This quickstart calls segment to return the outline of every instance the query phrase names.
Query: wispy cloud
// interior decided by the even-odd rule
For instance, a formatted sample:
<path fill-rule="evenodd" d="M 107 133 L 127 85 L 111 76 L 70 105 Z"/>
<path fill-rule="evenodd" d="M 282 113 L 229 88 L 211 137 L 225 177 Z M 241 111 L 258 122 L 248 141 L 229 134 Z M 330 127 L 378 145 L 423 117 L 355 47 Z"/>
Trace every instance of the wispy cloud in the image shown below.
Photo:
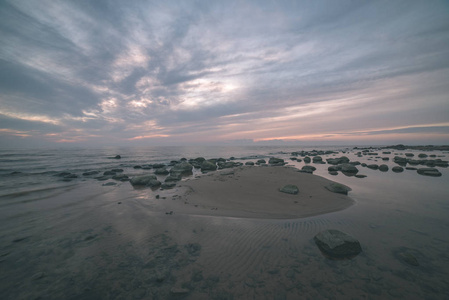
<path fill-rule="evenodd" d="M 337 137 L 366 142 L 366 136 L 393 134 L 419 139 L 432 128 L 438 131 L 435 142 L 449 142 L 447 126 L 435 126 L 448 123 L 449 33 L 448 6 L 445 2 L 399 1 L 388 3 L 374 2 L 330 1 L 287 3 L 257 1 L 237 2 L 191 1 L 155 3 L 146 1 L 134 1 L 130 3 L 106 2 L 3 1 L 0 5 L 0 107 L 2 136 L 17 136 L 22 132 L 29 132 L 51 142 L 139 142 L 157 143 L 210 142 L 223 140 L 316 139 L 334 141 Z"/>

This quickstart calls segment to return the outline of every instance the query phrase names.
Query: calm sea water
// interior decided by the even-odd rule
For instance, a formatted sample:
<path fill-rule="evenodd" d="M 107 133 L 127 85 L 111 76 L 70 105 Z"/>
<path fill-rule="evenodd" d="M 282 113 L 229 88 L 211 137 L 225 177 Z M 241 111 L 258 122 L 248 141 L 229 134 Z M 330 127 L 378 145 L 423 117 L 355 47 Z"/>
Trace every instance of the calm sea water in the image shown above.
<path fill-rule="evenodd" d="M 351 147 L 165 147 L 70 149 L 0 150 L 0 299 L 352 299 L 449 299 L 449 169 L 438 167 L 442 177 L 424 177 L 412 169 L 397 174 L 391 171 L 394 156 L 405 156 L 405 152 L 417 155 L 423 151 L 395 151 L 385 154 L 359 156 Z M 83 176 L 83 172 L 109 170 L 120 167 L 128 175 L 154 172 L 133 168 L 137 165 L 165 163 L 185 157 L 226 158 L 234 157 L 243 163 L 273 156 L 286 159 L 290 165 L 301 168 L 305 163 L 289 160 L 291 151 L 338 150 L 338 154 L 322 155 L 323 159 L 344 155 L 355 161 L 389 165 L 389 171 L 383 172 L 358 166 L 365 178 L 328 174 L 328 164 L 311 164 L 318 169 L 313 173 L 352 187 L 350 195 L 357 203 L 342 211 L 309 218 L 290 220 L 269 220 L 198 216 L 177 214 L 167 215 L 163 209 L 178 199 L 178 195 L 156 198 L 160 192 L 149 189 L 133 189 L 128 182 L 119 182 L 114 186 L 102 186 L 114 180 L 98 181 L 92 176 Z M 323 257 L 313 242 L 313 236 L 323 229 L 338 229 L 349 233 L 359 239 L 364 252 L 351 260 L 333 261 Z M 425 153 L 444 160 L 449 160 L 449 153 L 434 151 Z M 404 262 L 404 256 L 411 255 L 418 261 L 419 267 Z M 76 178 L 65 179 L 59 175 L 63 172 L 74 174 Z M 121 154 L 121 159 L 110 159 Z"/>

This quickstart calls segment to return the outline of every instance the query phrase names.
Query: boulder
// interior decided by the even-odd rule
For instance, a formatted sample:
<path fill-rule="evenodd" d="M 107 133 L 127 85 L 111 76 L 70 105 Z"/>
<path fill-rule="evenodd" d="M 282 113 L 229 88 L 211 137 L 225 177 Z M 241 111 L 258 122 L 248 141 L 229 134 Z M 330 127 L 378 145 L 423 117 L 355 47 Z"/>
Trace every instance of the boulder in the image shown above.
<path fill-rule="evenodd" d="M 161 163 L 155 163 L 157 164 L 153 164 L 153 168 L 155 169 L 162 168 L 166 167 L 166 165 Z"/>
<path fill-rule="evenodd" d="M 112 179 L 121 181 L 125 181 L 129 180 L 129 177 L 127 175 L 123 174 L 117 174 L 113 176 Z"/>
<path fill-rule="evenodd" d="M 390 169 L 389 168 L 387 165 L 383 164 L 379 166 L 379 170 L 382 172 L 386 172 Z"/>
<path fill-rule="evenodd" d="M 314 240 L 319 249 L 326 255 L 332 258 L 350 258 L 356 256 L 362 252 L 361 246 L 358 240 L 351 236 L 343 232 L 337 230 L 329 229 L 331 230 L 326 230 L 319 233 L 314 237 Z"/>
<path fill-rule="evenodd" d="M 314 170 L 315 172 L 316 168 L 312 166 L 306 165 L 307 166 L 303 166 L 300 171 L 301 172 L 305 173 L 309 173 L 312 174 Z"/>
<path fill-rule="evenodd" d="M 330 183 L 330 184 L 326 186 L 326 190 L 327 189 L 332 192 L 337 193 L 343 194 L 347 195 L 350 190 L 351 192 L 351 188 L 348 187 L 342 184 L 336 183 Z"/>
<path fill-rule="evenodd" d="M 418 174 L 426 176 L 439 177 L 443 175 L 437 170 L 439 169 L 433 168 L 420 168 L 417 170 Z"/>
<path fill-rule="evenodd" d="M 246 162 L 245 165 L 250 166 L 254 166 L 254 162 L 248 161 L 250 162 Z"/>
<path fill-rule="evenodd" d="M 396 166 L 392 168 L 392 171 L 396 173 L 399 173 L 404 171 L 404 170 L 403 168 L 399 166 Z"/>
<path fill-rule="evenodd" d="M 375 170 L 376 170 L 380 167 L 376 164 L 371 164 L 366 166 L 369 168 Z"/>
<path fill-rule="evenodd" d="M 161 168 L 157 168 L 154 173 L 157 175 L 168 175 L 169 173 L 169 172 L 166 168 L 165 166 Z"/>
<path fill-rule="evenodd" d="M 177 173 L 186 174 L 191 174 L 192 172 L 193 166 L 189 163 L 185 161 L 182 161 L 182 162 L 175 165 L 173 167 L 170 172 Z"/>
<path fill-rule="evenodd" d="M 272 157 L 269 160 L 269 164 L 274 165 L 284 165 L 284 159 Z"/>
<path fill-rule="evenodd" d="M 217 169 L 217 165 L 214 162 L 210 161 L 203 161 L 201 164 L 201 170 L 204 171 L 215 171 Z"/>
<path fill-rule="evenodd" d="M 340 171 L 346 174 L 356 174 L 360 171 L 354 165 L 347 163 L 346 163 L 339 166 L 340 167 Z"/>
<path fill-rule="evenodd" d="M 338 173 L 337 171 L 336 171 L 329 171 L 329 174 L 334 176 L 339 174 Z"/>
<path fill-rule="evenodd" d="M 311 158 L 307 156 L 305 157 L 303 158 L 305 159 L 303 159 L 305 163 L 310 163 L 311 162 Z"/>
<path fill-rule="evenodd" d="M 164 182 L 161 186 L 162 189 L 170 189 L 175 187 L 176 185 L 176 183 L 174 182 Z"/>
<path fill-rule="evenodd" d="M 320 156 L 314 156 L 312 160 L 314 164 L 315 163 L 322 163 L 323 161 L 322 157 Z"/>
<path fill-rule="evenodd" d="M 266 162 L 266 160 L 262 159 L 258 159 L 260 160 L 257 160 L 256 164 L 260 165 L 261 164 L 265 164 Z"/>
<path fill-rule="evenodd" d="M 149 185 L 151 180 L 156 181 L 157 181 L 157 177 L 154 175 L 144 175 L 140 176 L 136 176 L 131 179 L 130 182 L 133 186 L 145 186 Z M 154 183 L 155 182 L 151 183 L 154 184 Z"/>
<path fill-rule="evenodd" d="M 286 185 L 279 190 L 281 192 L 295 195 L 298 194 L 299 190 L 297 186 L 295 185 L 294 185 L 288 184 L 290 185 Z"/>

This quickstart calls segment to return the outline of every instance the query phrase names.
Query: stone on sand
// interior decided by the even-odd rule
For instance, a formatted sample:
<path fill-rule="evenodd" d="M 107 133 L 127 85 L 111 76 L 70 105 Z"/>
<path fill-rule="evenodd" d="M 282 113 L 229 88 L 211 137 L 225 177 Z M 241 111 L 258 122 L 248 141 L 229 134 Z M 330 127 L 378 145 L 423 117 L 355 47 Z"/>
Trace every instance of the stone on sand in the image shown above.
<path fill-rule="evenodd" d="M 353 237 L 343 232 L 337 230 L 329 229 L 331 230 L 326 230 L 319 233 L 314 237 L 315 242 L 321 251 L 332 258 L 350 258 L 355 256 L 359 254 L 362 250 L 359 241 Z"/>
<path fill-rule="evenodd" d="M 295 185 L 288 184 L 290 185 L 286 185 L 280 189 L 280 192 L 287 193 L 287 194 L 291 194 L 295 195 L 298 194 L 299 190 L 297 186 Z"/>
<path fill-rule="evenodd" d="M 330 184 L 326 186 L 326 190 L 327 189 L 332 192 L 337 193 L 343 194 L 347 195 L 350 190 L 351 192 L 351 188 L 342 184 L 336 183 L 330 183 Z"/>

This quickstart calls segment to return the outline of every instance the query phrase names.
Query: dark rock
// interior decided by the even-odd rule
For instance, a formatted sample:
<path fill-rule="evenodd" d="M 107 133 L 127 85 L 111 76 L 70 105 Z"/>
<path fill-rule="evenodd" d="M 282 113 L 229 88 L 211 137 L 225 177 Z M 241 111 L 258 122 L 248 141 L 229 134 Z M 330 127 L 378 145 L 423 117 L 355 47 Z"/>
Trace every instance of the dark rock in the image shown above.
<path fill-rule="evenodd" d="M 210 161 L 206 161 L 202 162 L 201 166 L 201 170 L 204 171 L 215 171 L 217 169 L 217 165 L 214 163 Z"/>
<path fill-rule="evenodd" d="M 106 171 L 102 174 L 105 176 L 109 176 L 116 175 L 116 172 L 112 171 Z"/>
<path fill-rule="evenodd" d="M 340 169 L 341 172 L 351 174 L 356 174 L 360 171 L 354 165 L 345 163 L 346 164 L 339 165 Z"/>
<path fill-rule="evenodd" d="M 390 169 L 389 168 L 387 165 L 383 164 L 379 166 L 379 170 L 382 172 L 386 172 Z"/>
<path fill-rule="evenodd" d="M 260 165 L 261 164 L 266 164 L 266 160 L 262 159 L 258 159 L 260 160 L 257 160 L 256 164 Z"/>
<path fill-rule="evenodd" d="M 382 160 L 385 161 L 389 161 L 390 158 L 388 157 L 383 157 Z"/>
<path fill-rule="evenodd" d="M 290 185 L 286 185 L 279 190 L 281 192 L 295 195 L 298 194 L 299 190 L 297 186 L 295 185 L 294 185 L 288 184 Z"/>
<path fill-rule="evenodd" d="M 252 166 L 254 166 L 254 162 L 248 161 L 250 162 L 246 162 L 245 165 Z"/>
<path fill-rule="evenodd" d="M 326 186 L 326 190 L 327 189 L 332 192 L 337 193 L 343 194 L 347 195 L 350 190 L 351 192 L 351 188 L 348 187 L 342 184 L 336 183 L 330 183 L 330 184 Z"/>
<path fill-rule="evenodd" d="M 109 182 L 102 184 L 102 186 L 114 186 L 118 183 L 112 182 Z"/>
<path fill-rule="evenodd" d="M 424 158 L 428 157 L 428 155 L 423 153 L 421 153 L 417 156 L 420 158 Z"/>
<path fill-rule="evenodd" d="M 376 170 L 380 167 L 376 164 L 371 164 L 366 166 L 369 168 L 375 170 Z"/>
<path fill-rule="evenodd" d="M 125 181 L 129 180 L 129 177 L 127 175 L 123 174 L 117 174 L 113 176 L 112 179 L 121 181 Z"/>
<path fill-rule="evenodd" d="M 119 155 L 117 155 L 113 158 L 116 159 L 121 159 L 121 156 Z"/>
<path fill-rule="evenodd" d="M 300 171 L 301 172 L 305 173 L 309 173 L 312 174 L 314 170 L 315 172 L 316 168 L 313 166 L 305 165 L 307 166 L 303 166 Z"/>
<path fill-rule="evenodd" d="M 157 181 L 157 177 L 154 175 L 143 175 L 141 176 L 136 176 L 131 179 L 130 182 L 133 186 L 146 186 L 150 184 L 150 181 Z M 154 184 L 154 183 L 155 182 L 151 183 Z"/>
<path fill-rule="evenodd" d="M 142 166 L 138 165 L 137 165 L 132 168 L 136 169 L 142 169 Z"/>
<path fill-rule="evenodd" d="M 320 156 L 314 156 L 312 160 L 314 164 L 315 163 L 322 163 L 323 161 L 322 157 Z"/>
<path fill-rule="evenodd" d="M 405 166 L 407 163 L 407 158 L 396 156 L 395 156 L 393 160 L 396 163 L 402 166 Z"/>
<path fill-rule="evenodd" d="M 366 175 L 358 174 L 354 176 L 357 178 L 365 178 L 368 176 Z"/>
<path fill-rule="evenodd" d="M 331 175 L 335 175 L 333 176 L 338 175 L 338 172 L 336 171 L 329 171 L 330 176 Z"/>
<path fill-rule="evenodd" d="M 403 168 L 399 166 L 396 166 L 392 168 L 392 171 L 396 173 L 399 173 L 404 171 L 404 170 Z"/>
<path fill-rule="evenodd" d="M 169 173 L 169 172 L 166 168 L 165 166 L 161 168 L 157 168 L 154 173 L 154 174 L 159 175 L 168 175 Z"/>
<path fill-rule="evenodd" d="M 179 173 L 173 173 L 171 174 L 165 178 L 165 182 L 167 183 L 169 182 L 173 182 L 180 181 L 182 179 L 182 175 Z"/>
<path fill-rule="evenodd" d="M 274 165 L 284 165 L 284 159 L 271 157 L 269 160 L 269 164 Z"/>
<path fill-rule="evenodd" d="M 355 256 L 359 254 L 362 250 L 359 241 L 353 237 L 343 232 L 336 230 L 329 229 L 331 230 L 326 230 L 319 233 L 314 237 L 315 242 L 321 251 L 328 256 L 332 258 L 350 258 Z"/>
<path fill-rule="evenodd" d="M 305 163 L 310 163 L 311 162 L 311 158 L 307 156 L 305 157 L 303 158 L 305 159 L 303 159 Z"/>
<path fill-rule="evenodd" d="M 412 157 L 415 155 L 412 153 L 405 153 L 405 156 L 408 157 Z"/>
<path fill-rule="evenodd" d="M 88 176 L 95 175 L 99 174 L 99 171 L 87 171 L 89 172 L 85 172 L 81 175 L 85 176 Z"/>
<path fill-rule="evenodd" d="M 442 176 L 442 174 L 437 170 L 439 169 L 433 168 L 419 168 L 417 171 L 420 175 L 436 177 Z"/>
<path fill-rule="evenodd" d="M 185 161 L 181 161 L 183 162 L 179 163 L 174 166 L 173 167 L 170 172 L 184 174 L 192 174 L 192 172 L 193 166 L 189 163 Z"/>
<path fill-rule="evenodd" d="M 163 184 L 162 182 L 161 188 L 166 189 L 170 189 L 175 187 L 176 185 L 176 183 L 174 182 L 164 182 Z"/>
<path fill-rule="evenodd" d="M 155 169 L 164 168 L 166 167 L 166 165 L 161 163 L 155 163 L 157 164 L 153 164 L 153 168 Z"/>
<path fill-rule="evenodd" d="M 123 169 L 118 168 L 116 169 L 112 169 L 111 171 L 116 173 L 120 173 L 124 171 Z"/>

